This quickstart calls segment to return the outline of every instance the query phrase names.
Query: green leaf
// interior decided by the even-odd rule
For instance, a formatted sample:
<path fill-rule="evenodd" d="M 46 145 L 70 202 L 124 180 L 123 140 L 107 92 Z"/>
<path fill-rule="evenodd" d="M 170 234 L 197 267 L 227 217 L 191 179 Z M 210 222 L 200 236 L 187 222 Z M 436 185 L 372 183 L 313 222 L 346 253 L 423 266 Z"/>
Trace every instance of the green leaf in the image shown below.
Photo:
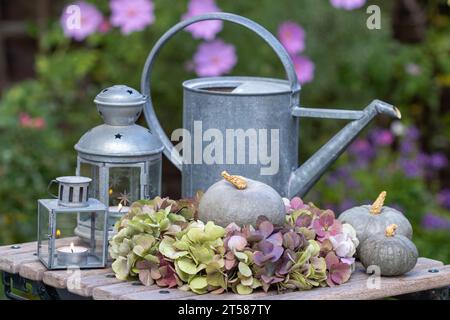
<path fill-rule="evenodd" d="M 194 290 L 200 290 L 206 288 L 208 285 L 207 278 L 204 276 L 194 276 L 189 283 L 189 287 Z"/>
<path fill-rule="evenodd" d="M 184 258 L 177 259 L 175 263 L 177 264 L 180 270 L 186 273 L 191 275 L 195 275 L 197 272 L 197 267 L 196 265 L 191 259 L 183 257 Z"/>
<path fill-rule="evenodd" d="M 236 287 L 236 289 L 238 293 L 238 294 L 245 295 L 250 294 L 254 291 L 253 290 L 251 287 L 242 285 L 243 284 L 238 284 Z"/>
<path fill-rule="evenodd" d="M 188 251 L 176 251 L 174 247 L 173 246 L 173 242 L 174 244 L 175 240 L 169 237 L 164 237 L 159 246 L 159 250 L 161 254 L 170 259 L 174 260 L 179 258 L 188 254 Z"/>
<path fill-rule="evenodd" d="M 127 278 L 129 274 L 130 268 L 125 257 L 120 256 L 119 258 L 115 260 L 112 264 L 112 269 L 116 275 L 117 278 L 121 280 L 127 280 Z"/>
<path fill-rule="evenodd" d="M 205 233 L 208 240 L 215 240 L 215 239 L 223 237 L 225 234 L 225 229 L 221 227 L 216 225 L 211 221 L 209 221 L 205 226 Z"/>
<path fill-rule="evenodd" d="M 241 262 L 239 262 L 238 267 L 240 273 L 246 277 L 248 277 L 252 276 L 252 272 L 250 268 L 245 263 Z"/>

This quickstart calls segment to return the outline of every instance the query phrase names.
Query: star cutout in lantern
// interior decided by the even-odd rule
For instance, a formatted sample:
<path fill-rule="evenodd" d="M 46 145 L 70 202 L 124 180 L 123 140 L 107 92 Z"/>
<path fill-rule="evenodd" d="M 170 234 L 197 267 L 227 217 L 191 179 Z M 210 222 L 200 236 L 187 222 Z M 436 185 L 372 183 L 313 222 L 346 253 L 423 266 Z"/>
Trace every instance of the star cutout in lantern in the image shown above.
<path fill-rule="evenodd" d="M 116 140 L 117 139 L 121 139 L 122 135 L 119 133 L 115 135 Z"/>
<path fill-rule="evenodd" d="M 129 197 L 130 199 L 130 194 L 128 194 L 125 190 L 124 193 L 120 193 L 120 196 L 116 198 L 121 201 L 118 203 L 121 204 L 125 206 L 127 206 L 130 202 Z"/>

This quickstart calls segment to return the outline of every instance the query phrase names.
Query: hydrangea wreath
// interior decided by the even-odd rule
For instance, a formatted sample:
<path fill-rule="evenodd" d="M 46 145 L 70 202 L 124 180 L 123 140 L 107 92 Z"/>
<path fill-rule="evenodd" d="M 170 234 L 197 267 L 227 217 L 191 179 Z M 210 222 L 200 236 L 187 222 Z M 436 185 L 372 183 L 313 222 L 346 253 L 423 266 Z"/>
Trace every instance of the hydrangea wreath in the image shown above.
<path fill-rule="evenodd" d="M 318 287 L 339 285 L 349 280 L 355 261 L 353 256 L 358 245 L 355 231 L 349 224 L 341 224 L 331 210 L 321 210 L 311 203 L 304 205 L 300 198 L 284 199 L 286 207 L 286 223 L 282 226 L 273 225 L 266 217 L 260 216 L 255 227 L 247 225 L 239 226 L 233 223 L 224 228 L 211 221 L 205 223 L 197 219 L 197 207 L 200 195 L 194 199 L 174 201 L 168 198 L 156 198 L 152 200 L 143 200 L 133 203 L 129 211 L 116 225 L 117 232 L 110 242 L 110 255 L 114 260 L 112 267 L 118 279 L 125 280 L 139 279 L 146 286 L 155 284 L 161 287 L 178 288 L 192 291 L 198 294 L 212 293 L 219 294 L 229 290 L 239 294 L 249 294 L 260 287 L 265 291 L 275 287 L 278 291 L 291 290 L 305 290 Z"/>

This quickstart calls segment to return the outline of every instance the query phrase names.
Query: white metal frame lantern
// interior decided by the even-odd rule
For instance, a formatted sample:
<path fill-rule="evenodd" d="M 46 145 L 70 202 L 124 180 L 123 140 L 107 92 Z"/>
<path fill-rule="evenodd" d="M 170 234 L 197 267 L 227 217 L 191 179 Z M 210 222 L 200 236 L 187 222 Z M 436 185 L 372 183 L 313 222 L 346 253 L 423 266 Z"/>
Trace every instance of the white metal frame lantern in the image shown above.
<path fill-rule="evenodd" d="M 106 266 L 108 251 L 108 229 L 107 225 L 108 217 L 108 213 L 104 204 L 97 200 L 92 198 L 87 201 L 85 206 L 78 207 L 61 205 L 59 199 L 42 199 L 38 200 L 38 247 L 37 254 L 40 261 L 49 269 L 63 269 L 75 267 L 80 268 L 102 268 Z M 88 231 L 88 237 L 79 237 L 74 230 L 80 216 L 89 218 L 90 224 L 90 228 Z"/>
<path fill-rule="evenodd" d="M 90 187 L 90 197 L 97 198 L 108 207 L 110 236 L 113 234 L 113 226 L 119 218 L 129 210 L 128 205 L 136 200 L 152 198 L 160 194 L 161 186 L 161 167 L 163 146 L 158 139 L 147 129 L 135 123 L 139 117 L 147 98 L 129 86 L 117 85 L 101 91 L 94 100 L 97 106 L 98 111 L 105 123 L 90 130 L 83 135 L 75 147 L 78 153 L 76 174 L 89 177 L 93 180 Z M 80 220 L 76 232 L 83 237 L 88 237 L 89 221 Z"/>

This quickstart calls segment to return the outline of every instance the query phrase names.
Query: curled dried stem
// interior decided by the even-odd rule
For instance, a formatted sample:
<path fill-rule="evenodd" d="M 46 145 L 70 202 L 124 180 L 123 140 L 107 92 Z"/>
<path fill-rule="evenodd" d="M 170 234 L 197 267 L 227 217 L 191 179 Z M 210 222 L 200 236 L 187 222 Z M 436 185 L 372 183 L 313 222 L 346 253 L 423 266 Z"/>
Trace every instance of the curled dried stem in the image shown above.
<path fill-rule="evenodd" d="M 234 185 L 236 188 L 241 190 L 246 188 L 247 187 L 247 183 L 245 179 L 243 177 L 235 175 L 230 175 L 227 171 L 223 171 L 221 174 L 224 179 Z"/>
<path fill-rule="evenodd" d="M 387 195 L 386 191 L 382 191 L 375 201 L 371 206 L 370 212 L 373 214 L 380 214 L 385 201 L 386 195 Z"/>
<path fill-rule="evenodd" d="M 385 233 L 387 237 L 391 237 L 395 235 L 396 230 L 398 227 L 398 225 L 394 224 L 392 224 L 387 227 L 386 228 Z"/>

